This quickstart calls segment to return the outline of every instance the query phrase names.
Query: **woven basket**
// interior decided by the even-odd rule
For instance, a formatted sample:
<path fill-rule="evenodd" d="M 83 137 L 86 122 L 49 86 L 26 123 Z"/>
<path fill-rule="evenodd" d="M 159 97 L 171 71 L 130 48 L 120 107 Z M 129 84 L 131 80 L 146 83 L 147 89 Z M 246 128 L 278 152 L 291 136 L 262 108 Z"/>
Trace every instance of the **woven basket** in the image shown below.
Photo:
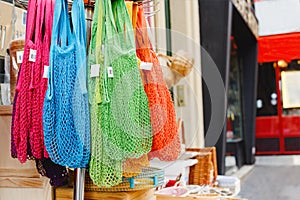
<path fill-rule="evenodd" d="M 86 172 L 85 179 L 85 191 L 89 191 L 110 192 L 122 192 L 135 191 L 149 189 L 162 186 L 164 183 L 164 170 L 150 167 L 146 167 L 148 168 L 143 168 L 141 173 L 137 176 L 130 178 L 124 178 L 122 183 L 118 185 L 111 187 L 99 187 L 93 183 L 89 175 L 88 171 Z M 69 176 L 69 186 L 73 187 L 74 174 L 71 172 Z"/>
<path fill-rule="evenodd" d="M 192 58 L 184 52 L 181 51 L 177 53 L 179 55 L 175 56 L 169 56 L 162 54 L 158 54 L 158 57 L 161 57 L 167 60 L 167 64 L 169 68 L 183 77 L 186 77 L 191 71 L 193 67 L 194 62 L 193 58 Z"/>
<path fill-rule="evenodd" d="M 194 59 L 185 52 L 181 51 L 179 51 L 176 56 L 169 56 L 162 54 L 158 54 L 158 57 L 162 58 L 165 60 L 166 60 L 168 70 L 168 75 L 164 74 L 164 77 L 167 84 L 169 88 L 173 86 L 179 82 L 181 78 L 188 76 L 192 69 L 194 64 Z"/>
<path fill-rule="evenodd" d="M 190 167 L 189 182 L 189 184 L 202 185 L 213 185 L 215 182 L 218 174 L 217 167 L 216 151 L 215 147 L 208 147 L 206 148 L 188 148 L 185 150 L 190 151 L 197 152 L 201 153 L 195 157 L 198 161 L 199 162 L 195 165 Z"/>
<path fill-rule="evenodd" d="M 11 41 L 9 49 L 10 51 L 10 89 L 11 93 L 10 98 L 12 103 L 15 93 L 16 81 L 17 83 L 18 70 L 20 67 L 21 63 L 14 63 L 17 64 L 17 70 L 16 67 L 15 69 L 13 61 L 14 62 L 18 61 L 17 60 L 17 55 L 16 55 L 18 51 L 24 51 L 24 49 L 25 42 L 23 39 L 17 40 Z"/>

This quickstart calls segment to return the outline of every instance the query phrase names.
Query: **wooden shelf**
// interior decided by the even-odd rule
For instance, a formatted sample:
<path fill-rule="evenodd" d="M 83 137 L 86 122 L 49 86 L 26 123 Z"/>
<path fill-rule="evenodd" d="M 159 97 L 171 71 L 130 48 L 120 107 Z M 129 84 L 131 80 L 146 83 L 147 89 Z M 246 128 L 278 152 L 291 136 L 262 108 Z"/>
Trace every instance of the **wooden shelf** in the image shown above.
<path fill-rule="evenodd" d="M 12 115 L 12 105 L 0 105 L 0 115 Z"/>

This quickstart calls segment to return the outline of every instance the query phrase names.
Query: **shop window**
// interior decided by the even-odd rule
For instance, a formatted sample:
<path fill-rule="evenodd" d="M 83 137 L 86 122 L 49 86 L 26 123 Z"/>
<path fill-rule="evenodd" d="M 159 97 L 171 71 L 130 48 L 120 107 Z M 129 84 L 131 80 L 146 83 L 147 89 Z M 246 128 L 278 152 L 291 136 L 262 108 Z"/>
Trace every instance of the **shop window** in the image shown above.
<path fill-rule="evenodd" d="M 264 63 L 259 65 L 258 70 L 258 77 L 257 98 L 257 116 L 273 116 L 277 115 L 278 112 L 277 107 L 277 102 L 276 83 L 275 68 L 273 67 L 273 63 Z"/>
<path fill-rule="evenodd" d="M 281 73 L 281 83 L 282 101 L 283 115 L 300 115 L 300 89 L 299 84 L 300 86 L 300 62 L 298 61 L 292 61 L 288 64 L 287 68 L 282 68 Z"/>
<path fill-rule="evenodd" d="M 242 132 L 243 128 L 242 124 L 243 120 L 242 121 L 241 91 L 241 68 L 240 63 L 238 57 L 236 53 L 235 53 L 231 55 L 230 70 L 229 74 L 228 97 L 227 118 L 227 138 L 229 141 L 233 139 L 242 138 Z"/>

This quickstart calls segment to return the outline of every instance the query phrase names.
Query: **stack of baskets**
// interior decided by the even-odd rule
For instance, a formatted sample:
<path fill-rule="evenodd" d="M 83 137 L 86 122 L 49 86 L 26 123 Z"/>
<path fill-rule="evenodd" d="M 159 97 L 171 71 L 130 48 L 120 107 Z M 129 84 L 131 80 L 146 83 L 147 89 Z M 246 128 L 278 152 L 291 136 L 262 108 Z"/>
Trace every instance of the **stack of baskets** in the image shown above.
<path fill-rule="evenodd" d="M 190 168 L 189 179 L 189 184 L 196 185 L 212 185 L 216 182 L 217 174 L 218 176 L 217 166 L 216 151 L 215 147 L 208 147 L 206 148 L 188 148 L 187 151 L 200 152 L 198 153 L 200 154 L 195 157 L 198 161 L 198 163 Z"/>

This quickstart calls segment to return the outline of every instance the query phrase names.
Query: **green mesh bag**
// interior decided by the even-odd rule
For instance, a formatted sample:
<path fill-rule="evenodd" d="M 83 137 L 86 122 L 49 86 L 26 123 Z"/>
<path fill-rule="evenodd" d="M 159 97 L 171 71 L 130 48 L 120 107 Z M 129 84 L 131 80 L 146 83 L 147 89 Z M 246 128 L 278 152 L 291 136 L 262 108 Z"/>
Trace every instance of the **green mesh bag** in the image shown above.
<path fill-rule="evenodd" d="M 104 60 L 101 49 L 102 43 L 102 33 L 105 27 L 103 22 L 104 18 L 103 5 L 102 1 L 98 0 L 96 2 L 93 19 L 92 30 L 92 35 L 90 45 L 88 60 L 88 89 L 90 109 L 91 123 L 91 142 L 92 140 L 91 149 L 91 159 L 89 165 L 89 174 L 94 184 L 100 187 L 106 187 L 113 186 L 119 184 L 122 180 L 122 161 L 117 161 L 112 159 L 107 155 L 103 145 L 104 141 L 102 135 L 99 118 L 99 105 L 101 104 L 102 100 L 101 96 L 103 95 L 101 87 L 100 81 L 104 77 L 91 76 L 91 66 L 96 64 L 100 65 L 100 69 L 104 69 Z M 103 76 L 103 72 L 99 74 Z"/>
<path fill-rule="evenodd" d="M 104 0 L 105 17 L 104 46 L 104 63 L 102 80 L 100 80 L 100 87 L 103 91 L 102 102 L 100 103 L 98 116 L 100 121 L 104 148 L 107 154 L 114 160 L 123 160 L 127 158 L 137 158 L 150 151 L 152 146 L 152 131 L 150 121 L 149 106 L 147 97 L 143 87 L 138 65 L 135 49 L 135 44 L 134 33 L 128 12 L 124 0 L 117 0 L 112 2 L 109 0 Z"/>

